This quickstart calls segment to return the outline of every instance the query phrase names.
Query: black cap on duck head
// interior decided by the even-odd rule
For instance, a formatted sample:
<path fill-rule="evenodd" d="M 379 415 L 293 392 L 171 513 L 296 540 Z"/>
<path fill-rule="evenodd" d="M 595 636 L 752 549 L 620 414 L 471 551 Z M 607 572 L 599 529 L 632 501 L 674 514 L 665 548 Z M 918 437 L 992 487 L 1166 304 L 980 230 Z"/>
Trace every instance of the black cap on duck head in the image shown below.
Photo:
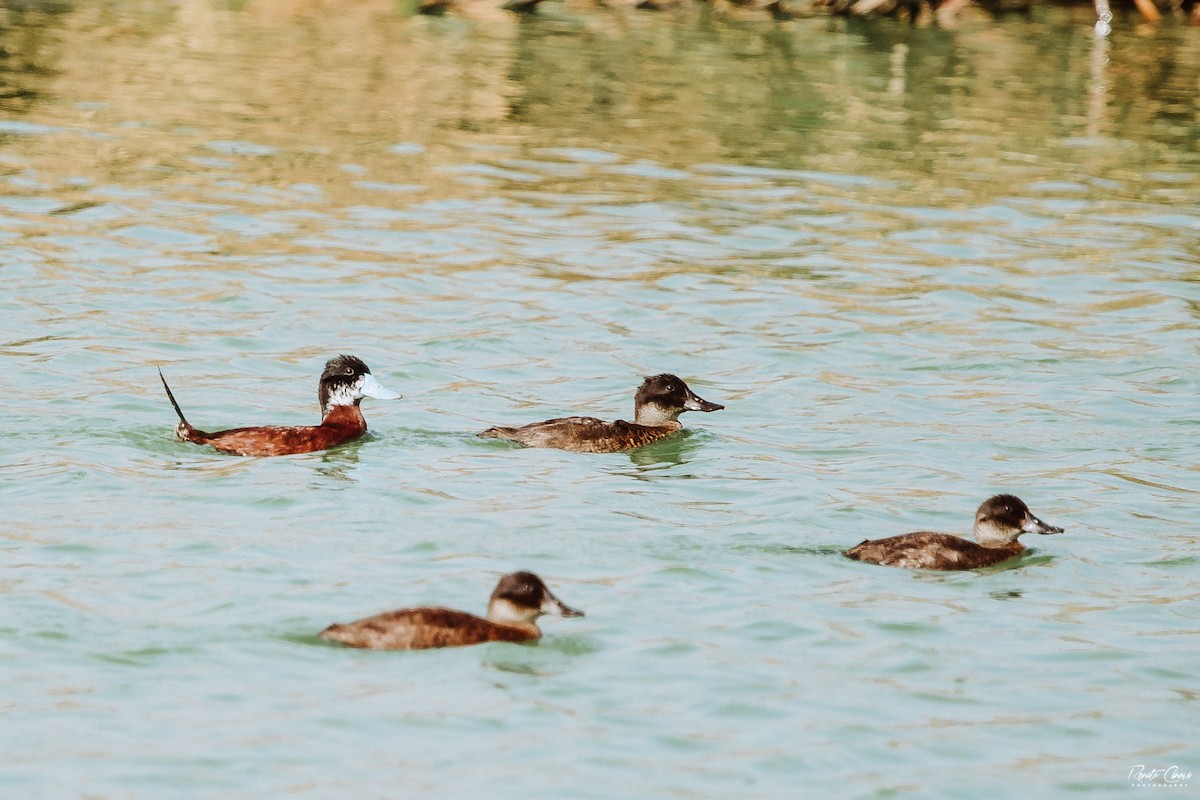
<path fill-rule="evenodd" d="M 583 612 L 567 606 L 552 594 L 539 577 L 531 572 L 522 571 L 506 575 L 501 578 L 489 601 L 489 618 L 498 621 L 531 623 L 544 614 L 565 617 L 575 617 L 584 616 Z"/>
<path fill-rule="evenodd" d="M 365 396 L 379 399 L 398 399 L 402 396 L 385 388 L 373 377 L 368 366 L 360 359 L 354 356 L 343 354 L 329 360 L 326 364 L 320 379 L 318 391 L 322 414 L 327 414 L 331 406 L 346 405 L 358 405 Z"/>
<path fill-rule="evenodd" d="M 654 405 L 671 412 L 696 411 L 710 412 L 724 409 L 723 405 L 707 401 L 695 394 L 682 379 L 674 375 L 665 373 L 646 377 L 635 395 L 635 415 L 643 406 Z"/>
<path fill-rule="evenodd" d="M 1064 532 L 1063 528 L 1048 524 L 1033 515 L 1027 505 L 1019 498 L 1010 494 L 992 496 L 977 509 L 975 524 L 978 539 L 980 529 L 989 529 L 997 533 L 1004 532 L 1009 541 L 1016 539 L 1022 533 L 1055 534 Z"/>

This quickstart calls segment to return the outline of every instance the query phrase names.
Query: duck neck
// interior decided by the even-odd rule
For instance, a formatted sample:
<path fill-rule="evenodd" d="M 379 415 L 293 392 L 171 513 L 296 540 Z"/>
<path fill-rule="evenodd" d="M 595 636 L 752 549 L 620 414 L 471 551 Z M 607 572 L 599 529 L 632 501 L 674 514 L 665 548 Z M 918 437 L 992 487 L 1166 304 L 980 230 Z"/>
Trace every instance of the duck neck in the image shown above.
<path fill-rule="evenodd" d="M 640 425 L 648 427 L 663 427 L 678 431 L 682 426 L 678 419 L 680 410 L 669 410 L 652 403 L 647 403 L 636 408 L 634 423 Z"/>
<path fill-rule="evenodd" d="M 364 432 L 367 428 L 365 420 L 358 405 L 331 405 L 326 411 L 321 422 L 322 426 L 330 426 L 345 427 Z"/>
<path fill-rule="evenodd" d="M 1022 533 L 1021 529 L 1014 530 L 998 526 L 989 520 L 976 522 L 974 529 L 974 533 L 976 540 L 981 546 L 991 548 L 1011 547 L 1016 544 L 1017 549 L 1025 549 L 1017 539 Z"/>
<path fill-rule="evenodd" d="M 489 604 L 486 618 L 493 623 L 519 628 L 540 635 L 540 631 L 537 626 L 535 621 L 538 615 L 538 611 L 519 608 L 506 599 L 494 599 Z"/>

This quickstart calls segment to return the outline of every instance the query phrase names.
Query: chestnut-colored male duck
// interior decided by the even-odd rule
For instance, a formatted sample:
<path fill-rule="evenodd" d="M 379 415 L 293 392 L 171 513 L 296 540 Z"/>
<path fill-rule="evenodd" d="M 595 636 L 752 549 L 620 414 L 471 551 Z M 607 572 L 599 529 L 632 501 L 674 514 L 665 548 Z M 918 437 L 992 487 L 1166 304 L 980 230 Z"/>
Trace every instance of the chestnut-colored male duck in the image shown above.
<path fill-rule="evenodd" d="M 391 650 L 408 650 L 470 645 L 493 641 L 524 642 L 538 640 L 542 635 L 535 621 L 544 614 L 566 617 L 581 617 L 583 612 L 568 607 L 555 597 L 536 574 L 522 571 L 506 575 L 500 580 L 490 599 L 486 618 L 465 612 L 439 607 L 421 607 L 389 611 L 351 623 L 330 625 L 318 635 L 323 638 L 359 648 Z"/>
<path fill-rule="evenodd" d="M 1027 548 L 1017 539 L 1024 533 L 1053 534 L 1061 533 L 1065 529 L 1047 524 L 1032 514 L 1024 502 L 1010 493 L 990 497 L 977 509 L 974 526 L 975 543 L 951 534 L 928 532 L 916 532 L 875 540 L 866 540 L 844 552 L 851 559 L 884 565 L 915 569 L 950 570 L 965 570 L 991 566 L 1015 557 Z"/>
<path fill-rule="evenodd" d="M 320 378 L 318 395 L 322 413 L 321 424 L 305 426 L 264 426 L 239 428 L 210 433 L 194 428 L 185 418 L 160 370 L 160 378 L 179 419 L 174 435 L 181 441 L 210 445 L 219 451 L 242 456 L 272 456 L 305 453 L 322 450 L 356 439 L 366 432 L 367 426 L 358 404 L 365 397 L 380 399 L 399 399 L 400 395 L 381 386 L 363 361 L 352 355 L 341 355 L 328 361 Z"/>
<path fill-rule="evenodd" d="M 645 378 L 635 395 L 635 418 L 633 422 L 619 420 L 608 422 L 592 417 L 574 417 L 558 418 L 516 427 L 492 427 L 480 433 L 480 437 L 505 439 L 533 447 L 546 447 L 578 452 L 620 452 L 644 446 L 683 429 L 677 417 L 685 411 L 719 411 L 725 406 L 699 398 L 677 375 L 661 374 Z"/>

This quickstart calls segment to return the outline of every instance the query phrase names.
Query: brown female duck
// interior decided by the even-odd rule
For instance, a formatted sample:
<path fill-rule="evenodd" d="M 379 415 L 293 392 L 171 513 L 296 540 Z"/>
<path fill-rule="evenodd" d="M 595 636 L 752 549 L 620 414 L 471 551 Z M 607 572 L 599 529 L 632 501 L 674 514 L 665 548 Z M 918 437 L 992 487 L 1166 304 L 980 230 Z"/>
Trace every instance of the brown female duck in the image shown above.
<path fill-rule="evenodd" d="M 439 607 L 419 607 L 386 612 L 351 623 L 330 625 L 318 635 L 323 638 L 359 648 L 394 650 L 408 650 L 470 645 L 493 641 L 524 642 L 540 639 L 541 633 L 535 622 L 543 614 L 565 617 L 581 617 L 584 613 L 568 607 L 553 595 L 539 577 L 529 572 L 518 572 L 502 576 L 490 599 L 486 618 L 460 611 Z"/>
<path fill-rule="evenodd" d="M 991 497 L 980 506 L 975 516 L 974 533 L 977 543 L 950 534 L 930 532 L 916 532 L 875 540 L 866 540 L 844 552 L 849 558 L 878 564 L 912 569 L 963 570 L 992 566 L 1018 555 L 1027 548 L 1017 539 L 1024 533 L 1054 534 L 1063 532 L 1063 528 L 1050 525 L 1033 515 L 1023 501 L 1009 493 Z"/>
<path fill-rule="evenodd" d="M 661 374 L 645 378 L 635 395 L 635 418 L 633 422 L 619 420 L 608 422 L 592 417 L 574 417 L 558 418 L 516 427 L 492 427 L 480 433 L 480 437 L 505 439 L 533 447 L 547 447 L 579 452 L 618 452 L 642 447 L 683 429 L 677 417 L 685 411 L 719 411 L 725 406 L 699 398 L 677 375 Z"/>

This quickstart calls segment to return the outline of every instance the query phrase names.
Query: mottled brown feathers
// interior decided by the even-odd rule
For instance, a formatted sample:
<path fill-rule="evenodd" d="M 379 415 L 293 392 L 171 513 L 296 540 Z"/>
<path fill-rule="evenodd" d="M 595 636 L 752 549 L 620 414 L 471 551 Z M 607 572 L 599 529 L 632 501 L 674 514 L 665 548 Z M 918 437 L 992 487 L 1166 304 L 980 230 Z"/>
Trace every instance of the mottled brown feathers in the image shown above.
<path fill-rule="evenodd" d="M 470 645 L 493 641 L 525 642 L 539 639 L 541 634 L 536 625 L 515 625 L 499 624 L 469 613 L 441 607 L 421 607 L 386 612 L 351 623 L 331 625 L 319 634 L 323 638 L 340 642 L 353 647 L 392 650 L 408 650 Z"/>
<path fill-rule="evenodd" d="M 994 565 L 1012 558 L 1026 549 L 1018 540 L 1023 533 L 1050 534 L 1063 533 L 1063 528 L 1049 524 L 1033 515 L 1026 504 L 1014 495 L 1003 494 L 993 496 L 984 501 L 976 511 L 974 527 L 975 542 L 954 535 L 924 531 L 876 540 L 866 540 L 845 552 L 849 558 L 883 565 L 914 569 L 953 570 L 977 569 Z"/>
<path fill-rule="evenodd" d="M 916 569 L 950 570 L 973 569 L 994 565 L 1017 555 L 1026 548 L 1018 541 L 999 547 L 984 547 L 974 542 L 950 534 L 930 532 L 916 532 L 875 540 L 866 540 L 845 552 L 849 558 L 882 565 Z"/>
<path fill-rule="evenodd" d="M 493 641 L 525 642 L 540 639 L 541 633 L 535 621 L 544 614 L 565 617 L 582 617 L 584 613 L 563 604 L 537 575 L 525 570 L 502 576 L 490 598 L 486 618 L 442 607 L 421 607 L 389 611 L 347 624 L 334 624 L 322 631 L 319 636 L 355 647 L 375 649 L 404 650 L 470 645 Z"/>
<path fill-rule="evenodd" d="M 566 417 L 537 422 L 519 427 L 492 427 L 477 435 L 486 438 L 500 438 L 534 447 L 546 447 L 578 452 L 606 453 L 626 451 L 645 446 L 668 436 L 683 428 L 677 417 L 687 411 L 709 412 L 724 409 L 722 405 L 705 400 L 694 393 L 683 380 L 674 375 L 664 373 L 645 378 L 635 394 L 635 417 L 633 423 L 622 420 L 608 422 L 592 417 Z"/>
<path fill-rule="evenodd" d="M 548 447 L 577 452 L 618 452 L 638 448 L 662 439 L 680 430 L 682 426 L 677 421 L 668 425 L 654 426 L 639 425 L 621 420 L 610 422 L 591 417 L 567 417 L 538 422 L 519 427 L 493 427 L 480 433 L 480 437 L 505 439 L 534 447 Z"/>

